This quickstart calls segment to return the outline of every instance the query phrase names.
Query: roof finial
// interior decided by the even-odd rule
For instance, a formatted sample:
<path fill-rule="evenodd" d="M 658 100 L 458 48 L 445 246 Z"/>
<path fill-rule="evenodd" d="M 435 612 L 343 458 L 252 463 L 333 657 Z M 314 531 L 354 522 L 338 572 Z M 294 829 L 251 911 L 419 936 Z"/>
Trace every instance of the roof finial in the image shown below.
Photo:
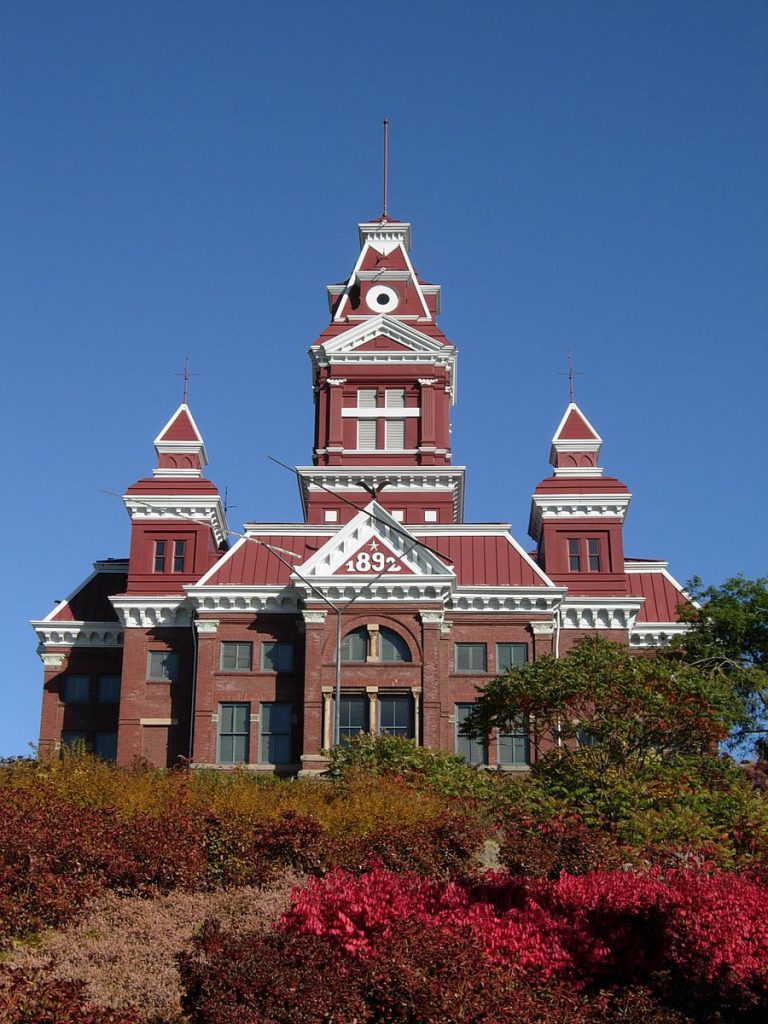
<path fill-rule="evenodd" d="M 574 391 L 573 380 L 574 376 L 583 375 L 583 371 L 574 371 L 571 353 L 568 353 L 568 371 L 558 371 L 558 375 L 567 376 L 569 380 L 569 397 L 570 403 L 574 403 Z"/>
<path fill-rule="evenodd" d="M 383 210 L 382 219 L 388 219 L 388 129 L 389 121 L 385 118 L 383 122 Z"/>
<path fill-rule="evenodd" d="M 186 352 L 184 369 L 183 373 L 176 373 L 175 375 L 183 378 L 183 404 L 187 405 L 188 391 L 188 387 L 190 378 L 199 376 L 200 375 L 195 373 L 191 374 L 189 372 L 189 353 Z"/>

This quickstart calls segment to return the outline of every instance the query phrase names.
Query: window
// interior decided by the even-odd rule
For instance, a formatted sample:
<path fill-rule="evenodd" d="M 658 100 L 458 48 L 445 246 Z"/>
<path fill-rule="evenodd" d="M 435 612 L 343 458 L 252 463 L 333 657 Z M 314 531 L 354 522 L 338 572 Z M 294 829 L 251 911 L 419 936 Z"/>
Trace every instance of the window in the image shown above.
<path fill-rule="evenodd" d="M 262 671 L 281 673 L 288 673 L 293 671 L 294 659 L 294 646 L 292 642 L 264 642 L 262 646 Z"/>
<path fill-rule="evenodd" d="M 528 659 L 528 653 L 527 644 L 523 643 L 498 643 L 496 646 L 496 671 L 500 674 L 506 671 L 508 668 L 515 667 L 525 664 Z"/>
<path fill-rule="evenodd" d="M 385 444 L 384 446 L 386 450 L 401 450 L 405 448 L 405 420 L 385 420 Z"/>
<path fill-rule="evenodd" d="M 86 733 L 83 731 L 62 731 L 61 738 L 61 742 L 62 754 L 66 748 L 71 751 L 82 750 L 86 749 Z"/>
<path fill-rule="evenodd" d="M 455 666 L 457 672 L 486 672 L 487 660 L 487 651 L 485 643 L 456 643 L 455 648 Z"/>
<path fill-rule="evenodd" d="M 438 514 L 437 510 L 431 509 L 426 509 L 424 512 L 424 523 L 436 523 L 438 520 Z"/>
<path fill-rule="evenodd" d="M 410 694 L 392 694 L 380 692 L 378 697 L 379 717 L 379 731 L 406 738 L 414 738 L 413 700 Z"/>
<path fill-rule="evenodd" d="M 391 629 L 384 627 L 380 627 L 380 641 L 379 654 L 381 662 L 409 662 L 412 660 L 410 650 L 407 644 L 403 638 Z"/>
<path fill-rule="evenodd" d="M 246 703 L 221 703 L 219 707 L 218 763 L 223 764 L 246 763 L 248 758 L 248 750 L 250 705 Z"/>
<path fill-rule="evenodd" d="M 118 704 L 120 700 L 121 677 L 117 675 L 98 676 L 97 698 L 98 703 L 113 704 Z"/>
<path fill-rule="evenodd" d="M 163 573 L 165 570 L 166 552 L 166 540 L 156 540 L 154 547 L 154 572 L 159 573 Z"/>
<path fill-rule="evenodd" d="M 178 674 L 178 656 L 176 652 L 158 651 L 148 651 L 148 664 L 147 677 L 150 680 L 163 681 L 175 681 Z"/>
<path fill-rule="evenodd" d="M 263 702 L 260 709 L 260 739 L 259 762 L 264 764 L 283 765 L 291 763 L 291 705 L 286 702 Z"/>
<path fill-rule="evenodd" d="M 588 564 L 590 572 L 599 572 L 601 568 L 600 547 L 600 541 L 596 538 L 589 538 L 587 542 L 588 548 Z"/>
<path fill-rule="evenodd" d="M 173 563 L 173 573 L 184 573 L 186 541 L 182 540 L 174 540 Z"/>
<path fill-rule="evenodd" d="M 500 732 L 497 737 L 497 759 L 499 764 L 522 765 L 527 765 L 530 759 L 529 736 L 522 720 L 515 722 L 511 732 Z"/>
<path fill-rule="evenodd" d="M 401 389 L 387 389 L 385 392 L 385 407 L 390 408 L 405 408 L 405 391 Z"/>
<path fill-rule="evenodd" d="M 357 446 L 358 450 L 376 450 L 377 427 L 377 423 L 376 419 L 357 420 Z"/>
<path fill-rule="evenodd" d="M 117 733 L 114 731 L 95 731 L 93 738 L 93 753 L 97 756 L 106 761 L 115 761 L 117 754 Z"/>
<path fill-rule="evenodd" d="M 90 702 L 90 677 L 82 675 L 65 675 L 62 695 L 64 703 L 69 704 L 86 704 Z"/>
<path fill-rule="evenodd" d="M 357 408 L 375 408 L 377 404 L 377 389 L 360 389 L 357 393 Z"/>
<path fill-rule="evenodd" d="M 341 650 L 341 662 L 361 662 L 366 660 L 368 639 L 368 631 L 366 627 L 359 627 L 346 635 L 342 641 Z"/>
<path fill-rule="evenodd" d="M 461 735 L 461 728 L 474 706 L 472 703 L 461 703 L 455 705 L 456 733 L 456 751 L 469 765 L 483 765 L 488 763 L 488 749 L 487 742 Z"/>
<path fill-rule="evenodd" d="M 581 572 L 581 559 L 579 543 L 578 539 L 568 539 L 569 570 L 573 572 Z"/>
<path fill-rule="evenodd" d="M 222 671 L 252 671 L 252 642 L 235 642 L 223 641 L 221 645 L 220 666 Z"/>
<path fill-rule="evenodd" d="M 369 701 L 366 694 L 349 694 L 341 696 L 340 705 L 340 727 L 339 732 L 340 742 L 347 742 L 361 732 L 368 732 L 368 723 Z"/>

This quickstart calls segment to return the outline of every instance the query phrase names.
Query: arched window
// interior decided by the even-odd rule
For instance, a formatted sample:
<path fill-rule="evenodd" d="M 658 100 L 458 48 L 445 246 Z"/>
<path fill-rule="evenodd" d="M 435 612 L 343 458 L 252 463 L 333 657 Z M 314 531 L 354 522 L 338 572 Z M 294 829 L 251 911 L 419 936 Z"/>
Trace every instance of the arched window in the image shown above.
<path fill-rule="evenodd" d="M 412 659 L 409 647 L 403 638 L 391 629 L 384 627 L 380 627 L 380 660 L 383 662 L 411 662 Z"/>
<path fill-rule="evenodd" d="M 343 640 L 341 646 L 341 658 L 342 662 L 362 662 L 366 661 L 368 645 L 368 631 L 366 627 L 359 627 L 346 635 Z"/>

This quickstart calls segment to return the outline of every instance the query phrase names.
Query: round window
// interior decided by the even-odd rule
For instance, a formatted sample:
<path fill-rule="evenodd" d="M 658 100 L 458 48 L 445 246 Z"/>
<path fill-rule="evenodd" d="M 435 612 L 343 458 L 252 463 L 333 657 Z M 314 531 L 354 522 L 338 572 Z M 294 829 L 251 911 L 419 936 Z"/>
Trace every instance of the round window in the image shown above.
<path fill-rule="evenodd" d="M 376 285 L 369 289 L 366 295 L 366 303 L 373 312 L 391 312 L 396 308 L 399 302 L 399 297 L 396 291 L 386 286 L 380 285 Z"/>

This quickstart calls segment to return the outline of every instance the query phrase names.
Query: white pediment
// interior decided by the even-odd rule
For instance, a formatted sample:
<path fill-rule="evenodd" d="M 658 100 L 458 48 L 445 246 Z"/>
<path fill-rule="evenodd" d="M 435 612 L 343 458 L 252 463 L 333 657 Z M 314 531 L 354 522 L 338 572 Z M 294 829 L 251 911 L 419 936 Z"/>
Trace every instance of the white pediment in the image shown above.
<path fill-rule="evenodd" d="M 456 579 L 453 570 L 435 553 L 413 535 L 376 502 L 372 501 L 303 564 L 296 566 L 297 573 L 310 580 L 335 578 L 340 581 L 349 582 L 352 576 L 362 581 L 374 580 L 380 577 L 389 581 L 406 576 L 410 583 L 414 577 L 432 577 L 446 581 Z M 360 567 L 358 556 L 361 551 L 373 551 L 382 555 L 382 564 L 368 556 Z"/>
<path fill-rule="evenodd" d="M 411 326 L 386 314 L 380 314 L 365 320 L 318 346 L 328 354 L 335 354 L 349 352 L 379 337 L 384 336 L 415 352 L 440 352 L 453 355 L 453 346 L 448 346 Z"/>

